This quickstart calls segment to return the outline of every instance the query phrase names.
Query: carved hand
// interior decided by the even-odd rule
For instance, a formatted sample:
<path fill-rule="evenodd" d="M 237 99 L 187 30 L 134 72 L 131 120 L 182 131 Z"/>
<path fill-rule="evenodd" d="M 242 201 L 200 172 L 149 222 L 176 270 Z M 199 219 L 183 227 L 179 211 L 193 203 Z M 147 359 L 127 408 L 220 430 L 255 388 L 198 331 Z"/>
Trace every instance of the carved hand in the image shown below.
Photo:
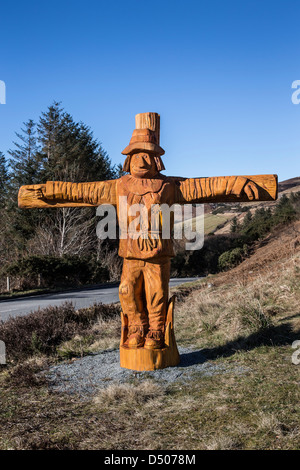
<path fill-rule="evenodd" d="M 30 197 L 34 200 L 46 199 L 46 197 L 44 193 L 46 192 L 46 184 L 35 184 L 37 185 L 32 185 L 26 186 L 26 190 L 30 192 Z"/>
<path fill-rule="evenodd" d="M 259 200 L 259 195 L 258 186 L 252 181 L 248 181 L 245 186 L 243 190 L 245 194 L 246 194 L 249 200 Z"/>

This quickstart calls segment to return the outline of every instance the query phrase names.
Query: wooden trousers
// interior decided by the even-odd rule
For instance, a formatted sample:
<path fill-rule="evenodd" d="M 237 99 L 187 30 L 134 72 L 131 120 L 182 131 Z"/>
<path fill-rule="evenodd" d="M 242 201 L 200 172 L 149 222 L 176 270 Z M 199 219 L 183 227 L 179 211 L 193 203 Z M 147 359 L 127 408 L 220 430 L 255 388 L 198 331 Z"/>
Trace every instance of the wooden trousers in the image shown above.
<path fill-rule="evenodd" d="M 148 261 L 133 259 L 124 259 L 123 268 L 119 290 L 119 295 L 123 313 L 128 317 L 128 327 L 136 326 L 157 331 L 164 331 L 169 294 L 170 262 L 170 258 L 162 258 L 157 261 Z"/>

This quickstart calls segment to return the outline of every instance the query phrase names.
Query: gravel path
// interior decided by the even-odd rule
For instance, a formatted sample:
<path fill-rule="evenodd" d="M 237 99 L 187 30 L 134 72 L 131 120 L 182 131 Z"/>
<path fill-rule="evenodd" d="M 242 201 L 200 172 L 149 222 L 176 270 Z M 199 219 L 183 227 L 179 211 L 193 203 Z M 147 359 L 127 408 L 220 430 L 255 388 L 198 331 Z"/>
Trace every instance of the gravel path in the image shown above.
<path fill-rule="evenodd" d="M 79 394 L 83 397 L 95 394 L 98 390 L 106 387 L 114 383 L 125 383 L 137 378 L 140 380 L 145 380 L 151 378 L 166 386 L 178 381 L 185 382 L 192 379 L 197 375 L 213 375 L 227 373 L 242 374 L 248 371 L 245 367 L 231 365 L 228 366 L 207 362 L 201 351 L 188 348 L 179 348 L 179 352 L 182 360 L 178 366 L 154 371 L 136 372 L 121 368 L 119 364 L 119 350 L 108 350 L 94 355 L 90 355 L 69 363 L 70 362 L 51 367 L 47 375 L 49 381 L 50 387 L 53 391 Z"/>

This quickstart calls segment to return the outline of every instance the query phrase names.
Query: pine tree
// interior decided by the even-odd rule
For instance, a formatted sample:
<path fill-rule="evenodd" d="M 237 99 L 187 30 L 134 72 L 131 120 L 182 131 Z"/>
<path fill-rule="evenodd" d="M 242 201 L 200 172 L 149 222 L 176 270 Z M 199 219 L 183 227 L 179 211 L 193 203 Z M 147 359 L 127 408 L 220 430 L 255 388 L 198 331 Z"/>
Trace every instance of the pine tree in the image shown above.
<path fill-rule="evenodd" d="M 7 198 L 8 197 L 7 192 L 9 181 L 8 169 L 6 160 L 4 155 L 1 151 L 0 154 L 0 207 L 3 207 Z"/>
<path fill-rule="evenodd" d="M 19 186 L 44 183 L 48 180 L 60 180 L 77 182 L 84 181 L 93 181 L 117 178 L 117 170 L 112 166 L 107 154 L 98 141 L 94 137 L 89 127 L 82 123 L 75 122 L 71 115 L 66 112 L 59 103 L 54 102 L 46 111 L 42 113 L 37 125 L 31 120 L 27 121 L 23 126 L 20 132 L 16 133 L 17 138 L 13 148 L 9 152 L 10 157 L 9 166 L 10 181 L 7 189 L 8 201 L 5 211 L 7 222 L 7 229 L 0 240 L 0 244 L 3 248 L 0 254 L 0 260 L 11 260 L 31 254 L 54 255 L 58 256 L 71 255 L 84 256 L 96 252 L 98 242 L 95 228 L 96 220 L 94 208 L 33 209 L 24 211 L 18 208 L 17 197 Z M 2 180 L 7 182 L 5 160 L 1 156 L 0 161 L 0 186 Z"/>
<path fill-rule="evenodd" d="M 21 133 L 15 133 L 19 140 L 14 142 L 15 148 L 8 151 L 11 158 L 9 162 L 11 170 L 12 180 L 12 185 L 16 190 L 22 185 L 35 184 L 39 182 L 40 174 L 40 164 L 38 159 L 37 150 L 38 152 L 36 133 L 36 124 L 31 119 L 24 123 L 24 128 L 21 129 Z"/>
<path fill-rule="evenodd" d="M 248 210 L 243 220 L 242 228 L 243 230 L 247 229 L 247 228 L 252 220 L 252 215 L 250 210 Z"/>
<path fill-rule="evenodd" d="M 70 114 L 66 112 L 60 107 L 60 103 L 55 102 L 49 107 L 47 111 L 41 115 L 38 126 L 38 138 L 41 148 L 39 154 L 43 169 L 43 181 L 50 180 L 58 180 L 89 181 L 104 180 L 114 178 L 116 173 L 106 153 L 100 144 L 94 138 L 90 128 L 82 123 L 76 123 Z"/>
<path fill-rule="evenodd" d="M 232 219 L 230 226 L 230 229 L 231 233 L 237 233 L 239 231 L 240 227 L 236 216 Z"/>
<path fill-rule="evenodd" d="M 291 221 L 295 219 L 296 215 L 296 211 L 291 201 L 287 196 L 285 193 L 281 198 L 280 198 L 275 210 L 274 215 L 275 218 L 277 223 L 286 223 Z"/>
<path fill-rule="evenodd" d="M 42 171 L 43 179 L 52 179 L 51 177 L 55 172 L 57 160 L 59 159 L 59 155 L 60 133 L 62 132 L 61 125 L 63 111 L 58 102 L 54 102 L 53 105 L 49 106 L 47 111 L 41 114 L 37 128 L 38 130 L 38 141 L 40 145 L 40 149 L 39 156 L 43 169 Z"/>
<path fill-rule="evenodd" d="M 36 184 L 40 182 L 41 172 L 40 164 L 38 156 L 38 148 L 36 130 L 36 124 L 30 118 L 27 122 L 23 123 L 23 127 L 20 132 L 16 132 L 17 140 L 13 142 L 14 148 L 8 151 L 10 158 L 9 162 L 10 176 L 10 182 L 8 190 L 9 198 L 7 210 L 10 219 L 11 231 L 15 233 L 18 244 L 21 251 L 25 250 L 26 245 L 28 240 L 33 236 L 40 217 L 40 211 L 36 209 L 29 211 L 24 211 L 18 208 L 18 193 L 20 186 L 25 185 Z"/>
<path fill-rule="evenodd" d="M 42 168 L 41 182 L 52 180 L 72 181 L 76 182 L 83 181 L 98 181 L 116 178 L 116 171 L 112 166 L 107 154 L 99 143 L 94 137 L 89 127 L 80 122 L 75 122 L 71 115 L 64 110 L 59 103 L 55 102 L 41 115 L 38 125 L 38 140 L 40 145 L 39 158 Z M 92 251 L 97 242 L 96 233 L 93 227 L 95 220 L 95 210 L 90 208 L 75 209 L 69 208 L 45 211 L 47 218 L 40 227 L 36 239 L 36 245 L 41 253 L 46 249 L 53 254 L 60 256 L 67 254 L 84 254 Z M 40 239 L 48 239 L 47 248 L 40 245 Z"/>

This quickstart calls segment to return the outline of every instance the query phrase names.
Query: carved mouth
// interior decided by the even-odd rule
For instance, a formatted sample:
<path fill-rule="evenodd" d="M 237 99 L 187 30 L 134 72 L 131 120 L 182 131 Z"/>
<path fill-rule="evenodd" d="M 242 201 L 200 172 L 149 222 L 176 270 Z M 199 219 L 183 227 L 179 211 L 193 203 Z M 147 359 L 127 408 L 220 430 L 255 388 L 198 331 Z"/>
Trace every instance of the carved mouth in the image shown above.
<path fill-rule="evenodd" d="M 141 167 L 137 168 L 133 167 L 133 171 L 137 173 L 144 173 L 149 171 L 149 169 L 147 168 L 139 168 Z"/>

